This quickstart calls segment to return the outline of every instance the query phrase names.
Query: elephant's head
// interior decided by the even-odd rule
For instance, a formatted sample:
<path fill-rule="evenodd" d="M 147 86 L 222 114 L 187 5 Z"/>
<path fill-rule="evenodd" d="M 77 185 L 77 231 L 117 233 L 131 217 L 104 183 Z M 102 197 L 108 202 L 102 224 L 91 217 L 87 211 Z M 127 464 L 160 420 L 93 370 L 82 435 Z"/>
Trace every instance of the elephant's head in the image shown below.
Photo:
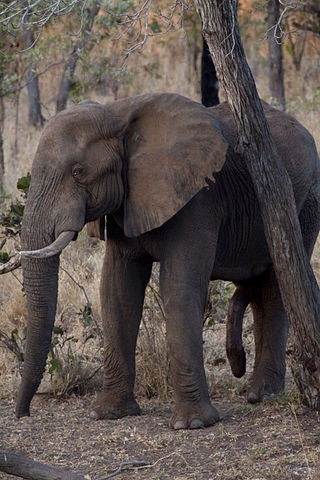
<path fill-rule="evenodd" d="M 28 334 L 24 370 L 17 401 L 16 413 L 18 417 L 29 415 L 30 402 L 41 381 L 49 349 L 56 308 L 58 280 L 59 253 L 73 239 L 86 223 L 115 212 L 120 212 L 125 234 L 132 238 L 160 226 L 174 215 L 198 192 L 207 185 L 208 178 L 221 169 L 225 161 L 227 146 L 219 130 L 219 126 L 209 110 L 197 103 L 175 94 L 149 94 L 121 100 L 104 106 L 90 103 L 77 106 L 58 114 L 47 125 L 41 138 L 33 163 L 31 184 L 23 220 L 21 239 L 24 254 L 22 262 L 28 309 Z"/>

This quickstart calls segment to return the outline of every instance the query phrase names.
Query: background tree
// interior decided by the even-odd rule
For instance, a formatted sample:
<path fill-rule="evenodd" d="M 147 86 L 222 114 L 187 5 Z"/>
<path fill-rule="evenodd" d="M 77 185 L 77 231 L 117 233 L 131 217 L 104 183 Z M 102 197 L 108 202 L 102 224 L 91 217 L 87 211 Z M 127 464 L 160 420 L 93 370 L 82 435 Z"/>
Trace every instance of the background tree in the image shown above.
<path fill-rule="evenodd" d="M 63 71 L 58 94 L 56 106 L 56 112 L 60 111 L 66 108 L 68 96 L 74 79 L 74 75 L 78 59 L 88 47 L 88 43 L 90 39 L 90 36 L 96 15 L 98 14 L 100 8 L 97 2 L 91 6 L 88 6 L 84 15 L 83 23 L 83 27 L 79 37 L 73 46 L 73 50 L 70 56 L 66 62 Z"/>
<path fill-rule="evenodd" d="M 219 80 L 224 89 L 235 119 L 238 132 L 238 151 L 243 155 L 254 185 L 262 214 L 267 242 L 280 288 L 285 309 L 292 329 L 294 348 L 294 353 L 291 358 L 291 364 L 295 380 L 303 396 L 304 400 L 311 408 L 320 409 L 320 385 L 319 381 L 320 369 L 320 298 L 318 286 L 305 252 L 291 184 L 287 172 L 282 165 L 270 133 L 259 98 L 253 77 L 245 56 L 240 36 L 237 18 L 237 1 L 211 0 L 194 0 L 201 17 L 203 32 L 208 44 L 218 75 Z"/>
<path fill-rule="evenodd" d="M 315 38 L 320 38 L 320 2 L 317 0 L 303 0 L 303 1 L 285 5 L 281 16 L 283 25 L 281 33 L 288 39 L 288 43 L 286 46 L 286 50 L 291 56 L 294 65 L 297 71 L 300 71 L 302 61 L 305 51 L 306 46 Z"/>
<path fill-rule="evenodd" d="M 28 28 L 22 28 L 22 29 L 17 41 L 16 48 L 21 52 L 25 52 L 25 61 L 20 62 L 23 66 L 24 71 L 22 81 L 24 81 L 28 91 L 29 116 L 29 123 L 36 128 L 38 125 L 42 126 L 45 120 L 41 111 L 41 105 L 39 85 L 37 70 L 35 63 L 33 60 L 33 48 L 35 41 L 34 33 Z"/>
<path fill-rule="evenodd" d="M 203 43 L 202 49 L 201 66 L 201 103 L 207 107 L 213 106 L 219 104 L 219 98 L 218 94 L 219 90 L 219 84 L 216 72 L 208 46 L 206 41 L 204 37 L 202 37 Z"/>
<path fill-rule="evenodd" d="M 308 31 L 318 36 L 320 35 L 320 2 L 317 0 L 304 0 L 300 2 L 296 2 L 295 9 L 290 9 L 290 3 L 288 6 L 288 13 L 291 18 L 291 23 L 294 28 L 298 28 L 302 30 Z"/>
<path fill-rule="evenodd" d="M 0 97 L 0 204 L 2 199 L 2 194 L 4 187 L 4 160 L 3 141 L 3 136 L 4 116 L 4 107 L 3 98 Z M 1 65 L 0 67 L 0 84 L 1 82 Z"/>
<path fill-rule="evenodd" d="M 280 5 L 279 0 L 268 0 L 268 54 L 269 76 L 269 83 L 271 102 L 274 105 L 278 107 L 282 110 L 285 110 L 285 94 L 282 55 L 282 34 L 279 23 L 280 21 Z"/>
<path fill-rule="evenodd" d="M 4 187 L 4 160 L 3 139 L 4 121 L 5 115 L 4 96 L 4 92 L 6 88 L 6 78 L 10 61 L 11 60 L 10 49 L 6 48 L 7 35 L 2 35 L 0 38 L 0 52 L 2 52 L 0 55 L 0 204 L 2 200 L 2 195 Z"/>

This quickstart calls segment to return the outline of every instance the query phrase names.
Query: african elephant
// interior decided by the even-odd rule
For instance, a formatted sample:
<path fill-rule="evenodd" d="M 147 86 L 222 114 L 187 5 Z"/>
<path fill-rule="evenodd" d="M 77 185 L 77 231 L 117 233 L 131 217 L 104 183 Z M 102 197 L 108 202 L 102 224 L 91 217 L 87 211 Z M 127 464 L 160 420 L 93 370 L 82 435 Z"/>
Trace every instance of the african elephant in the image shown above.
<path fill-rule="evenodd" d="M 17 417 L 29 415 L 30 402 L 40 383 L 45 366 L 55 317 L 58 285 L 59 254 L 87 223 L 107 216 L 107 237 L 100 292 L 104 337 L 104 386 L 94 402 L 90 416 L 96 419 L 109 419 L 139 414 L 140 410 L 133 393 L 135 377 L 135 350 L 145 291 L 153 262 L 160 262 L 160 286 L 166 316 L 167 336 L 174 390 L 174 408 L 170 423 L 174 429 L 197 428 L 214 424 L 220 416 L 210 402 L 203 364 L 202 339 L 202 322 L 209 280 L 216 279 L 232 280 L 237 286 L 236 295 L 231 303 L 228 351 L 233 367 L 242 344 L 239 335 L 244 304 L 251 303 L 254 309 L 256 350 L 255 366 L 247 397 L 252 403 L 283 389 L 285 372 L 285 349 L 288 327 L 266 242 L 258 204 L 250 177 L 242 160 L 234 152 L 236 136 L 231 113 L 226 104 L 209 109 L 178 94 L 145 94 L 104 105 L 88 104 L 78 105 L 58 114 L 48 122 L 40 140 L 33 164 L 31 184 L 24 215 L 21 235 L 23 276 L 28 308 L 28 336 L 24 370 L 16 405 Z M 319 161 L 314 141 L 309 132 L 293 118 L 264 104 L 264 109 L 280 154 L 292 181 L 306 250 L 310 258 L 319 230 L 320 212 Z"/>

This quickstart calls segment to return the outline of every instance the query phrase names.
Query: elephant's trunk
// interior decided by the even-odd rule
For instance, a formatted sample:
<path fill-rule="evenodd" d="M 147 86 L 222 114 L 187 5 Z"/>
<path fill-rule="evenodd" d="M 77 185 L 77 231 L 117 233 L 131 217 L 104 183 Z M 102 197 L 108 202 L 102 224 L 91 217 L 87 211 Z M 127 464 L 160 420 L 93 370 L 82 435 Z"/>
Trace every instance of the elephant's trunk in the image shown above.
<path fill-rule="evenodd" d="M 16 409 L 16 416 L 19 417 L 30 415 L 30 403 L 40 384 L 46 364 L 46 361 L 50 346 L 56 310 L 58 283 L 59 255 L 56 255 L 47 259 L 30 259 L 22 258 L 24 285 L 26 293 L 28 314 L 27 335 L 27 343 L 22 378 L 17 398 Z"/>
<path fill-rule="evenodd" d="M 55 318 L 58 287 L 59 253 L 48 258 L 28 258 L 22 255 L 21 260 L 23 271 L 23 280 L 27 302 L 27 342 L 21 383 L 19 389 L 16 405 L 16 417 L 28 416 L 30 412 L 30 403 L 41 382 L 46 363 L 47 356 L 50 348 L 52 332 Z M 49 223 L 48 213 L 50 209 L 42 206 L 41 195 L 35 195 L 36 201 L 32 197 L 31 187 L 26 205 L 22 224 L 21 239 L 22 250 L 28 251 L 42 249 L 54 241 L 54 222 Z"/>

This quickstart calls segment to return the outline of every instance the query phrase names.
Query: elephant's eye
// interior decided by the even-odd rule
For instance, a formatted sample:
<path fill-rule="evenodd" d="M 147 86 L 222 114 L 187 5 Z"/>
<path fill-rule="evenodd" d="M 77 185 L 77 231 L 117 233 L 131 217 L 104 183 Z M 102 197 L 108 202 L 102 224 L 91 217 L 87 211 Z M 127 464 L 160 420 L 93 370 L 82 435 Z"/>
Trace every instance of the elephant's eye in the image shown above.
<path fill-rule="evenodd" d="M 77 165 L 73 167 L 72 172 L 72 176 L 75 178 L 81 178 L 82 175 L 83 177 L 84 169 L 82 166 L 78 165 Z"/>

